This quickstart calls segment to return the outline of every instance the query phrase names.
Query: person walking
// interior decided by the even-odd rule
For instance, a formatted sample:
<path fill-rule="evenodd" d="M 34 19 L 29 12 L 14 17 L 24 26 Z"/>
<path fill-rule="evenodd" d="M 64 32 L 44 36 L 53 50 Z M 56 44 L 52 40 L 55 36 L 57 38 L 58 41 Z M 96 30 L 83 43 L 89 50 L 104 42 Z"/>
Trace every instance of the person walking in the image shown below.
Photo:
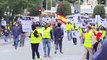
<path fill-rule="evenodd" d="M 4 33 L 4 41 L 7 42 L 8 42 L 9 38 L 9 33 L 7 29 L 6 29 Z"/>
<path fill-rule="evenodd" d="M 54 31 L 55 43 L 55 55 L 57 53 L 58 47 L 59 45 L 60 53 L 63 54 L 62 49 L 62 43 L 64 35 L 63 29 L 61 27 L 61 23 L 58 23 L 58 24 Z"/>
<path fill-rule="evenodd" d="M 71 35 L 70 37 L 71 32 L 71 28 L 72 28 L 70 23 L 69 21 L 66 25 L 67 37 L 68 40 L 71 40 Z"/>
<path fill-rule="evenodd" d="M 20 25 L 21 30 L 20 41 L 20 47 L 24 47 L 25 41 L 25 32 L 23 32 L 21 23 Z"/>
<path fill-rule="evenodd" d="M 79 38 L 81 43 L 79 44 L 83 45 L 83 32 L 82 27 L 79 27 L 78 31 L 79 33 Z"/>
<path fill-rule="evenodd" d="M 76 26 L 74 24 L 74 30 L 72 32 L 73 44 L 76 45 L 77 45 L 77 36 L 78 32 Z"/>
<path fill-rule="evenodd" d="M 34 25 L 36 26 L 35 29 L 33 29 L 32 33 L 31 31 L 30 40 L 32 52 L 32 59 L 35 60 L 35 52 L 36 54 L 38 59 L 41 60 L 40 55 L 38 50 L 40 42 L 41 42 L 42 38 L 41 32 L 39 28 L 36 27 L 39 25 Z"/>
<path fill-rule="evenodd" d="M 20 39 L 20 47 L 24 47 L 25 41 L 25 32 L 21 32 Z"/>
<path fill-rule="evenodd" d="M 19 40 L 19 37 L 21 33 L 21 30 L 17 22 L 12 29 L 13 38 L 15 49 L 17 49 Z"/>
<path fill-rule="evenodd" d="M 84 48 L 85 48 L 83 56 L 83 60 L 85 60 L 88 52 L 89 52 L 89 60 L 92 60 L 93 52 L 92 51 L 94 42 L 93 41 L 94 37 L 93 36 L 93 32 L 91 27 L 89 26 L 87 26 L 87 30 L 84 36 L 85 40 L 84 41 Z"/>
<path fill-rule="evenodd" d="M 43 44 L 44 56 L 45 57 L 50 57 L 50 53 L 51 45 L 51 36 L 52 34 L 51 29 L 48 25 L 47 23 L 44 27 L 43 32 L 42 40 Z M 48 48 L 48 52 L 47 50 Z"/>

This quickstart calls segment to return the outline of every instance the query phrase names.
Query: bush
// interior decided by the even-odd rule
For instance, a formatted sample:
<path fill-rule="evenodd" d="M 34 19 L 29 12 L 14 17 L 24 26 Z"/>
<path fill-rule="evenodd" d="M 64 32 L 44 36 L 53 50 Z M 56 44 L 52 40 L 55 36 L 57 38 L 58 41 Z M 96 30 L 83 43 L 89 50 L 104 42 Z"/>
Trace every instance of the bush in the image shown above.
<path fill-rule="evenodd" d="M 101 4 L 97 4 L 99 5 L 95 6 L 93 13 L 93 17 L 95 18 L 95 15 L 100 15 L 100 17 L 105 18 L 105 9 L 103 5 Z"/>
<path fill-rule="evenodd" d="M 64 16 L 71 15 L 72 14 L 71 11 L 71 7 L 69 2 L 68 1 L 65 1 L 61 2 L 58 6 L 57 11 L 57 15 L 59 13 L 63 15 Z"/>

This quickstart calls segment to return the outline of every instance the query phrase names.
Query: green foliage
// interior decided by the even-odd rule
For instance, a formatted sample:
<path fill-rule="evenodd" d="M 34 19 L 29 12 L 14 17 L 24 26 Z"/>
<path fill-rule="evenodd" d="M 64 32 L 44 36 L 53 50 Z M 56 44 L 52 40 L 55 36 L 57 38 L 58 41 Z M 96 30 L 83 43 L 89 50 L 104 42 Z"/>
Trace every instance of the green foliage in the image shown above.
<path fill-rule="evenodd" d="M 95 17 L 95 15 L 100 15 L 100 17 L 105 18 L 105 9 L 103 5 L 101 4 L 97 4 L 99 5 L 95 6 L 93 13 L 93 17 Z"/>
<path fill-rule="evenodd" d="M 68 1 L 64 1 L 60 4 L 59 5 L 57 9 L 57 15 L 58 13 L 63 15 L 64 16 L 71 15 L 72 14 L 71 11 L 71 7 L 69 2 Z"/>
<path fill-rule="evenodd" d="M 70 2 L 70 3 L 74 3 L 79 0 L 64 0 Z"/>
<path fill-rule="evenodd" d="M 41 0 L 29 0 L 28 3 L 28 7 L 27 8 L 30 13 L 31 17 L 32 16 L 38 15 L 38 8 L 42 7 L 41 6 Z"/>
<path fill-rule="evenodd" d="M 102 4 L 106 5 L 106 0 L 97 0 L 98 2 L 98 4 Z"/>
<path fill-rule="evenodd" d="M 0 20 L 4 15 L 4 11 L 7 9 L 5 8 L 7 5 L 7 1 L 3 0 L 0 0 Z"/>
<path fill-rule="evenodd" d="M 16 14 L 20 14 L 23 13 L 24 10 L 27 6 L 27 1 L 29 0 L 0 0 L 0 18 L 3 17 L 7 17 L 8 19 L 8 20 L 12 20 Z M 10 19 L 10 18 L 11 18 L 12 19 Z"/>
<path fill-rule="evenodd" d="M 4 13 L 6 13 L 5 16 L 8 17 L 13 18 L 9 20 L 12 20 L 13 19 L 15 15 L 19 14 L 23 14 L 25 9 L 27 9 L 30 13 L 30 15 L 34 15 L 32 16 L 37 15 L 39 14 L 37 14 L 38 12 L 38 8 L 41 8 L 42 6 L 42 4 L 43 0 L 0 0 L 0 18 L 3 17 L 4 17 Z M 51 7 L 51 3 L 50 0 L 47 1 L 49 1 L 48 5 L 48 9 L 52 8 Z M 56 6 L 55 0 L 52 0 L 53 4 L 52 2 L 52 6 Z"/>
<path fill-rule="evenodd" d="M 64 0 L 67 1 L 73 4 L 79 4 L 79 0 Z M 83 0 L 80 0 L 80 4 L 84 3 L 83 2 Z"/>
<path fill-rule="evenodd" d="M 46 10 L 46 3 L 47 5 L 47 10 L 50 10 L 51 8 L 51 0 L 44 0 L 43 8 Z M 55 7 L 56 5 L 56 4 L 55 0 L 52 0 L 52 7 Z"/>

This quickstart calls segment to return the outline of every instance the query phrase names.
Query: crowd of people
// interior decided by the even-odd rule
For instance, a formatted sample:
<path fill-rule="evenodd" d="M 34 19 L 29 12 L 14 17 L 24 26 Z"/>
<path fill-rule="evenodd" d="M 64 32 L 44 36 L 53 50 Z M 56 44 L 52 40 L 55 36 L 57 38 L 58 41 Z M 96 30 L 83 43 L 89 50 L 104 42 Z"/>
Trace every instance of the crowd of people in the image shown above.
<path fill-rule="evenodd" d="M 85 59 L 90 60 L 98 60 L 98 57 L 95 57 L 97 55 L 95 54 L 96 52 L 99 53 L 97 51 L 101 50 L 103 48 L 101 48 L 104 43 L 105 43 L 107 34 L 106 32 L 107 32 L 106 28 L 107 30 L 107 28 L 101 25 L 96 24 L 92 23 L 88 23 L 84 25 L 86 26 L 83 27 L 79 26 L 81 27 L 77 28 L 76 29 L 75 24 L 71 24 L 69 21 L 67 25 L 66 23 L 67 36 L 68 40 L 71 40 L 72 39 L 75 46 L 77 43 L 77 35 L 76 37 L 77 33 L 77 30 L 79 32 L 79 36 L 81 41 L 81 43 L 84 47 L 84 51 L 82 60 L 87 60 Z M 105 60 L 106 57 L 102 57 L 104 58 L 100 58 L 99 60 Z M 94 56 L 95 58 L 93 58 Z"/>
<path fill-rule="evenodd" d="M 93 56 L 97 53 L 96 52 L 100 50 L 104 43 L 106 38 L 107 33 L 106 32 L 106 27 L 104 27 L 104 26 L 92 23 L 85 23 L 84 21 L 85 25 L 83 24 L 85 26 L 79 26 L 79 27 L 74 23 L 69 22 L 66 24 L 65 25 L 66 28 L 64 30 L 61 26 L 62 24 L 61 22 L 57 22 L 53 23 L 54 24 L 48 23 L 46 22 L 42 24 L 39 22 L 33 22 L 31 28 L 32 26 L 32 30 L 29 36 L 31 45 L 32 55 L 32 59 L 35 60 L 35 52 L 37 56 L 37 58 L 41 60 L 42 58 L 40 57 L 39 48 L 40 43 L 42 42 L 43 44 L 44 57 L 51 57 L 50 50 L 51 52 L 51 41 L 54 41 L 55 47 L 55 52 L 53 53 L 57 54 L 57 50 L 59 49 L 60 53 L 63 54 L 63 49 L 62 51 L 63 45 L 62 47 L 63 38 L 66 31 L 67 35 L 67 40 L 70 41 L 72 40 L 74 45 L 77 45 L 78 38 L 77 37 L 79 33 L 79 38 L 81 45 L 85 46 L 84 47 L 84 51 L 82 60 L 86 60 L 84 59 L 91 60 L 95 60 L 98 58 Z M 16 50 L 18 46 L 23 47 L 25 42 L 25 38 L 26 32 L 23 32 L 21 23 L 19 22 L 15 22 L 15 23 L 8 25 L 4 27 L 5 26 L 1 26 L 0 30 L 4 36 L 4 41 L 7 42 L 13 38 L 13 46 L 14 46 Z"/>

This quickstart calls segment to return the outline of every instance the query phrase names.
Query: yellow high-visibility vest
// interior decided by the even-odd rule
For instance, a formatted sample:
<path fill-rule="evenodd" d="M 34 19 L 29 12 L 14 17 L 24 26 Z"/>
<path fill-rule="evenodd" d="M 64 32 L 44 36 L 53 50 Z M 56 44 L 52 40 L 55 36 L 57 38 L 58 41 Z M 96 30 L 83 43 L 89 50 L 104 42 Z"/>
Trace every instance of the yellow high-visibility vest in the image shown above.
<path fill-rule="evenodd" d="M 51 38 L 51 33 L 50 35 L 51 28 L 49 26 L 48 28 L 43 30 L 43 37 L 41 38 Z"/>
<path fill-rule="evenodd" d="M 66 30 L 71 30 L 72 26 L 71 28 L 71 24 L 66 24 Z"/>
<path fill-rule="evenodd" d="M 32 31 L 30 39 L 30 41 L 32 44 L 36 44 L 41 42 L 42 38 L 40 31 L 39 30 L 41 29 L 34 29 L 36 30 Z M 39 37 L 35 37 L 34 34 L 34 32 L 37 30 Z"/>
<path fill-rule="evenodd" d="M 11 27 L 9 26 L 7 27 L 10 32 Z"/>
<path fill-rule="evenodd" d="M 88 31 L 90 32 L 86 32 L 85 37 L 84 46 L 87 48 L 92 48 L 92 31 Z"/>
<path fill-rule="evenodd" d="M 106 37 L 106 31 L 104 29 L 103 32 L 102 36 L 103 38 Z"/>
<path fill-rule="evenodd" d="M 82 36 L 82 28 L 80 28 L 79 31 L 79 35 Z"/>

